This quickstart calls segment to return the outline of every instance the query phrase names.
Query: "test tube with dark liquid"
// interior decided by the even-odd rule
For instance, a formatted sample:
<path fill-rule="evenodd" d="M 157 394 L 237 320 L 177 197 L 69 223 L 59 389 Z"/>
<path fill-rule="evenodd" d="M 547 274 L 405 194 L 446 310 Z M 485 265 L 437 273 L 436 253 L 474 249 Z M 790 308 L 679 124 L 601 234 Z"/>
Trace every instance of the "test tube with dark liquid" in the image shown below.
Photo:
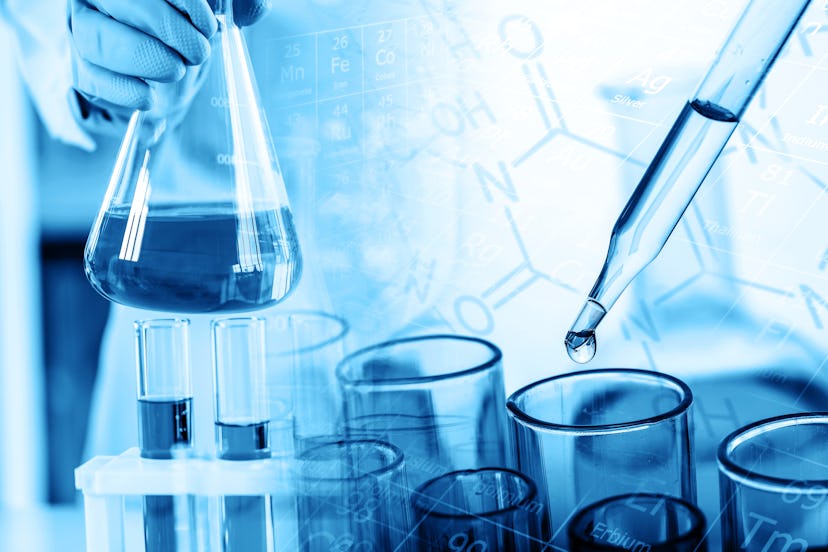
<path fill-rule="evenodd" d="M 244 461 L 270 457 L 269 434 L 269 416 L 266 375 L 265 320 L 258 318 L 231 318 L 214 320 L 212 324 L 214 364 L 215 417 L 217 456 L 223 460 Z M 256 552 L 268 550 L 268 534 L 269 502 L 265 496 L 224 496 L 221 501 L 222 539 L 224 552 Z"/>
<path fill-rule="evenodd" d="M 188 339 L 189 321 L 180 319 L 160 319 L 135 322 L 138 377 L 138 400 L 139 446 L 143 459 L 168 460 L 188 454 L 192 444 L 192 394 L 191 390 Z M 187 539 L 190 535 L 179 535 L 177 531 L 189 532 L 193 507 L 191 499 L 171 496 L 146 496 L 143 501 L 145 548 L 147 552 L 167 552 L 178 550 L 181 539 Z M 182 499 L 186 514 L 186 524 L 180 525 L 176 515 L 177 504 L 181 505 Z"/>

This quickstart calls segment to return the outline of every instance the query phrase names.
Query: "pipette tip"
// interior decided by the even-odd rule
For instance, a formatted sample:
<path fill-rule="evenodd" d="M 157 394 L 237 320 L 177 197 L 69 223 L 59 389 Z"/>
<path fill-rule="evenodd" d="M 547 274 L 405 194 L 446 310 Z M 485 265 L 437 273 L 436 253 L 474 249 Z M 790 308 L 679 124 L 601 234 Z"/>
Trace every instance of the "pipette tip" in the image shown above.
<path fill-rule="evenodd" d="M 587 331 L 579 332 L 569 331 L 566 336 L 565 343 L 569 357 L 574 361 L 581 364 L 588 362 L 595 356 L 597 344 L 594 331 Z"/>
<path fill-rule="evenodd" d="M 597 347 L 595 332 L 598 325 L 606 314 L 606 311 L 600 303 L 590 298 L 585 302 L 583 307 L 564 340 L 568 355 L 574 361 L 581 364 L 587 363 L 594 358 Z"/>

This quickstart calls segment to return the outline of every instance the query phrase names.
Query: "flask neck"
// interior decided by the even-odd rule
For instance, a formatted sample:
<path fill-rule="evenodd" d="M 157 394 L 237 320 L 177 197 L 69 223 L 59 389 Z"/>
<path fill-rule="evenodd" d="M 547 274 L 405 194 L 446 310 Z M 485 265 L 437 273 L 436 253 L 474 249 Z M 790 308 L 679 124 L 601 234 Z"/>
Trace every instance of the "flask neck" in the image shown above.
<path fill-rule="evenodd" d="M 232 23 L 232 0 L 212 0 L 211 3 L 213 7 L 213 11 L 216 16 L 224 16 L 224 20 L 228 22 L 228 23 Z"/>

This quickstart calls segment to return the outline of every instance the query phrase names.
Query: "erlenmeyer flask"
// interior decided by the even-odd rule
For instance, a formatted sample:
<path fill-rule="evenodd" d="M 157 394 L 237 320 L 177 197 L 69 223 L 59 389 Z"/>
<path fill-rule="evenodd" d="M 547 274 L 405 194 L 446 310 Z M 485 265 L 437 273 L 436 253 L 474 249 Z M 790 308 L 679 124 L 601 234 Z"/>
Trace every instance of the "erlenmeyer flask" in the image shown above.
<path fill-rule="evenodd" d="M 186 313 L 253 310 L 281 301 L 295 285 L 301 273 L 301 256 L 283 181 L 258 96 L 244 40 L 232 17 L 232 2 L 217 2 L 218 31 L 211 40 L 212 56 L 197 78 L 205 79 L 179 123 L 153 121 L 145 112 L 135 112 L 129 122 L 103 202 L 85 250 L 85 269 L 92 286 L 110 300 L 135 307 Z"/>

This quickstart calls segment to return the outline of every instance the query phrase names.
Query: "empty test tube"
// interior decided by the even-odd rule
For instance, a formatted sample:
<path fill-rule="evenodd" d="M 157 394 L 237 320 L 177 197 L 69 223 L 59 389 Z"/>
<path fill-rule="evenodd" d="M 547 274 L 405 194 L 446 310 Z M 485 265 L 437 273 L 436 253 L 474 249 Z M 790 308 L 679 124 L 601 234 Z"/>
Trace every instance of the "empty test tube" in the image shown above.
<path fill-rule="evenodd" d="M 721 512 L 722 552 L 751 552 L 792 551 L 824 552 L 828 550 L 828 412 L 808 412 L 783 415 L 758 421 L 736 430 L 721 441 L 717 454 Z"/>
<path fill-rule="evenodd" d="M 653 493 L 632 493 L 607 498 L 588 506 L 576 513 L 568 527 L 571 552 L 599 552 L 629 550 L 656 552 L 708 552 L 706 540 L 707 529 L 704 515 L 694 504 L 678 497 Z"/>
<path fill-rule="evenodd" d="M 136 352 L 138 375 L 138 400 L 139 446 L 142 457 L 161 460 L 174 458 L 188 453 L 192 444 L 192 393 L 191 389 L 188 336 L 189 321 L 184 319 L 160 319 L 135 322 Z M 176 533 L 176 527 L 184 530 L 183 539 L 189 535 L 192 507 L 192 501 L 171 496 L 146 496 L 143 500 L 145 548 L 149 552 L 178 550 L 179 540 Z M 184 509 L 180 515 L 176 515 L 177 500 Z"/>
<path fill-rule="evenodd" d="M 691 99 L 687 102 L 616 222 L 611 235 L 607 256 L 601 271 L 588 297 L 565 339 L 565 344 L 570 357 L 577 362 L 588 362 L 594 356 L 596 347 L 595 330 L 629 283 L 658 255 L 735 128 L 747 107 L 811 0 L 751 0 Z"/>
<path fill-rule="evenodd" d="M 269 439 L 269 420 L 266 373 L 265 320 L 258 318 L 230 318 L 213 321 L 215 417 L 217 456 L 222 459 L 240 461 L 262 459 L 270 456 Z M 227 496 L 222 498 L 222 538 L 225 552 L 256 552 L 268 550 L 268 538 L 267 533 L 269 514 L 268 502 L 265 497 L 251 496 Z"/>
<path fill-rule="evenodd" d="M 450 472 L 423 483 L 412 495 L 411 501 L 416 523 L 417 549 L 422 552 L 506 550 L 513 552 L 540 552 L 546 548 L 545 507 L 538 499 L 535 483 L 523 474 L 506 468 L 488 468 Z"/>

